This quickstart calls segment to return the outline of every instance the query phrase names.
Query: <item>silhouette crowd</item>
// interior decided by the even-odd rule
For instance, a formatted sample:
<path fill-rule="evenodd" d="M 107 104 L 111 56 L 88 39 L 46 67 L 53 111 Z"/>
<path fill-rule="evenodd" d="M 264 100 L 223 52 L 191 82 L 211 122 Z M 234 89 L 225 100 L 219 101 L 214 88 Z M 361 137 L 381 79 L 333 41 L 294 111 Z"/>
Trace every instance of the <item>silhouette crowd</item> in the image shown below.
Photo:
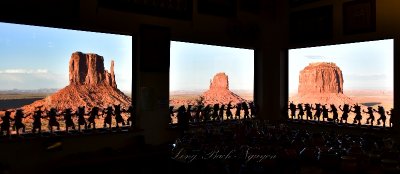
<path fill-rule="evenodd" d="M 377 121 L 376 125 L 383 125 L 381 126 L 386 127 L 387 115 L 390 116 L 389 120 L 389 126 L 393 126 L 394 119 L 392 119 L 394 110 L 392 107 L 389 112 L 384 110 L 386 109 L 382 106 L 380 106 L 376 109 L 372 107 L 367 107 L 367 110 L 362 109 L 361 105 L 355 104 L 351 107 L 349 104 L 339 105 L 338 109 L 334 104 L 331 104 L 329 108 L 326 104 L 324 105 L 317 103 L 315 105 L 307 103 L 305 104 L 300 103 L 296 104 L 290 102 L 288 106 L 288 110 L 290 111 L 289 116 L 291 119 L 306 120 L 314 120 L 320 122 L 320 121 L 338 123 L 343 123 L 347 124 L 348 123 L 349 114 L 354 114 L 354 118 L 352 121 L 353 124 L 361 125 L 362 123 L 363 114 L 366 114 L 368 116 L 366 120 L 365 124 L 372 126 L 375 126 L 375 120 Z M 377 119 L 375 119 L 375 113 L 380 117 Z M 342 112 L 340 119 L 339 117 L 339 110 Z M 332 118 L 329 117 L 329 113 L 332 113 Z"/>
<path fill-rule="evenodd" d="M 199 104 L 195 106 L 189 105 L 186 107 L 182 105 L 176 109 L 172 105 L 169 109 L 170 114 L 170 118 L 174 117 L 176 112 L 177 123 L 180 128 L 186 128 L 191 123 L 203 123 L 211 121 L 224 121 L 224 115 L 226 119 L 231 120 L 235 119 L 240 121 L 241 117 L 246 120 L 249 119 L 254 118 L 257 110 L 254 102 L 240 102 L 234 105 L 230 102 L 227 104 L 217 104 L 219 103 L 213 105 L 209 104 L 207 105 Z M 236 109 L 234 114 L 231 110 Z M 171 121 L 172 123 L 172 118 Z"/>
<path fill-rule="evenodd" d="M 133 112 L 133 108 L 134 107 L 130 106 L 126 109 L 121 108 L 121 105 L 110 105 L 105 108 L 101 108 L 96 106 L 91 108 L 87 112 L 85 106 L 79 106 L 75 111 L 71 108 L 67 108 L 60 111 L 55 108 L 46 109 L 42 110 L 42 106 L 36 107 L 34 112 L 32 113 L 25 114 L 22 109 L 10 110 L 4 110 L 4 116 L 1 117 L 1 122 L 0 127 L 1 135 L 10 135 L 11 129 L 15 130 L 16 134 L 19 135 L 26 132 L 26 126 L 23 120 L 26 118 L 30 117 L 33 119 L 32 128 L 31 132 L 34 134 L 38 133 L 42 133 L 42 124 L 45 118 L 48 122 L 48 128 L 51 133 L 53 133 L 53 128 L 60 131 L 60 121 L 64 121 L 65 125 L 65 131 L 75 130 L 77 129 L 80 133 L 83 129 L 87 130 L 89 129 L 96 130 L 96 119 L 104 118 L 103 127 L 112 130 L 112 121 L 114 117 L 117 129 L 121 126 L 135 126 L 135 118 Z M 122 116 L 123 112 L 129 115 L 126 121 Z M 15 112 L 14 117 L 11 117 L 13 111 Z"/>

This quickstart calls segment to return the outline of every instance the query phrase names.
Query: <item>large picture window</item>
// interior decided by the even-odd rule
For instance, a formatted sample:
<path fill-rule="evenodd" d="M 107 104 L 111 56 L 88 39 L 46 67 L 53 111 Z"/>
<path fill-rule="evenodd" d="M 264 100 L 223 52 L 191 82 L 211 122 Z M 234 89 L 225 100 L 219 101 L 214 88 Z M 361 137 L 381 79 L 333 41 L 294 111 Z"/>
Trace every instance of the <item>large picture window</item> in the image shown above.
<path fill-rule="evenodd" d="M 394 106 L 393 101 L 393 39 L 382 40 L 333 45 L 316 47 L 293 49 L 289 50 L 289 117 L 294 119 L 315 120 L 326 121 L 340 123 L 354 123 L 360 125 L 389 126 L 391 110 Z"/>
<path fill-rule="evenodd" d="M 185 108 L 190 122 L 197 122 L 217 120 L 250 118 L 255 113 L 248 112 L 253 104 L 254 70 L 254 50 L 217 46 L 190 43 L 171 41 L 170 70 L 170 107 L 172 123 L 177 123 L 179 112 L 183 112 L 182 108 Z"/>
<path fill-rule="evenodd" d="M 62 131 L 76 129 L 91 129 L 95 126 L 99 128 L 104 126 L 108 128 L 123 124 L 127 125 L 127 121 L 130 116 L 129 109 L 131 105 L 132 73 L 132 37 L 130 36 L 95 32 L 91 32 L 63 29 L 4 23 L 0 23 L 0 55 L 2 63 L 0 65 L 0 103 L 3 133 L 19 133 L 23 130 L 34 133 L 41 131 Z M 112 112 L 111 121 L 109 116 Z"/>

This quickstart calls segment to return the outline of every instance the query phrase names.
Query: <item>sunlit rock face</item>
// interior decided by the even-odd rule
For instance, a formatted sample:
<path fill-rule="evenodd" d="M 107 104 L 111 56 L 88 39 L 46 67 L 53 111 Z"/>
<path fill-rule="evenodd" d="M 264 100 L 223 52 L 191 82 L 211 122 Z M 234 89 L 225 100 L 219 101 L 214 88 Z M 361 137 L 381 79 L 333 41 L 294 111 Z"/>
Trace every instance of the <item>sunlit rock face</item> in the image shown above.
<path fill-rule="evenodd" d="M 117 87 L 115 79 L 114 70 L 114 61 L 111 62 L 110 72 L 106 71 L 104 65 L 104 58 L 99 55 L 90 53 L 86 54 L 80 52 L 76 52 L 71 55 L 69 66 L 69 80 L 70 84 L 81 85 L 89 85 L 106 84 L 115 87 Z"/>
<path fill-rule="evenodd" d="M 345 104 L 355 104 L 355 101 L 343 94 L 343 86 L 344 82 L 343 75 L 341 70 L 335 63 L 325 62 L 319 62 L 317 63 L 312 63 L 300 71 L 299 79 L 298 94 L 290 99 L 292 101 L 296 103 L 310 103 L 333 104 L 337 106 Z"/>
<path fill-rule="evenodd" d="M 222 104 L 227 104 L 230 102 L 234 104 L 239 103 L 237 102 L 242 102 L 247 101 L 229 90 L 229 80 L 227 75 L 223 72 L 215 74 L 210 84 L 210 89 L 203 93 L 204 100 L 204 104 L 217 104 L 215 103 Z"/>
<path fill-rule="evenodd" d="M 71 55 L 69 63 L 69 85 L 49 96 L 41 100 L 38 100 L 31 104 L 21 107 L 28 113 L 33 112 L 35 108 L 41 106 L 45 111 L 52 107 L 62 110 L 66 108 L 70 108 L 75 109 L 79 106 L 86 106 L 86 108 L 91 108 L 95 106 L 102 108 L 106 107 L 110 105 L 119 104 L 124 108 L 131 106 L 131 98 L 127 96 L 117 88 L 114 71 L 114 61 L 111 62 L 110 72 L 105 70 L 103 57 L 99 55 L 90 53 L 91 54 L 85 54 L 80 52 L 76 52 Z"/>
<path fill-rule="evenodd" d="M 300 72 L 299 81 L 298 94 L 319 93 L 343 93 L 343 81 L 344 83 L 342 72 L 336 64 L 332 63 L 321 62 L 319 63 L 313 63 L 306 67 Z"/>

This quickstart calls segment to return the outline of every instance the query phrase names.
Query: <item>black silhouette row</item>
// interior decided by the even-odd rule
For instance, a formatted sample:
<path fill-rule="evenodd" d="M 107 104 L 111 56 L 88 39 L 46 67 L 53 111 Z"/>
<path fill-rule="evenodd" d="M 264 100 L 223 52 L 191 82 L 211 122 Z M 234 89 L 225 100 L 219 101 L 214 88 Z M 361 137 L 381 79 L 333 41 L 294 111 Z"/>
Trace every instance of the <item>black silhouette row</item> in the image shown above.
<path fill-rule="evenodd" d="M 189 123 L 189 122 L 193 123 L 197 123 L 211 121 L 223 121 L 224 114 L 227 119 L 241 119 L 241 111 L 243 111 L 243 119 L 249 119 L 255 117 L 256 113 L 256 108 L 254 102 L 248 102 L 250 103 L 242 102 L 235 104 L 237 105 L 232 105 L 231 102 L 226 105 L 224 104 L 215 104 L 213 105 L 209 104 L 205 106 L 201 104 L 196 106 L 188 105 L 187 108 L 183 105 L 178 108 L 175 111 L 174 106 L 170 106 L 169 111 L 172 118 L 176 112 L 177 114 L 176 116 L 178 121 L 178 125 L 185 125 Z M 231 110 L 236 107 L 235 118 Z"/>
<path fill-rule="evenodd" d="M 131 106 L 127 109 L 122 109 L 120 105 L 109 106 L 101 109 L 99 107 L 95 107 L 91 108 L 89 112 L 86 112 L 85 106 L 79 106 L 75 112 L 70 108 L 67 108 L 62 111 L 59 111 L 55 108 L 50 108 L 50 110 L 42 110 L 41 107 L 37 107 L 34 113 L 24 114 L 22 109 L 11 110 L 13 111 L 5 110 L 5 115 L 1 117 L 1 131 L 2 136 L 6 131 L 6 135 L 10 135 L 11 122 L 15 122 L 12 127 L 16 132 L 19 136 L 21 128 L 24 134 L 26 126 L 23 122 L 23 118 L 27 118 L 33 114 L 32 133 L 36 133 L 36 131 L 41 134 L 42 122 L 43 117 L 48 119 L 48 127 L 51 133 L 54 126 L 58 130 L 60 130 L 60 124 L 57 117 L 63 116 L 63 120 L 65 121 L 65 126 L 67 133 L 71 127 L 75 131 L 75 124 L 72 118 L 73 116 L 77 116 L 77 127 L 80 132 L 83 125 L 85 130 L 89 128 L 96 129 L 96 125 L 95 120 L 100 118 L 100 116 L 104 117 L 104 127 L 108 127 L 111 131 L 112 125 L 112 118 L 114 115 L 116 122 L 116 127 L 119 128 L 119 124 L 125 127 L 125 121 L 121 114 L 123 113 L 127 113 L 130 115 L 127 120 L 127 125 L 134 126 L 135 122 L 133 111 L 133 107 Z M 10 117 L 12 112 L 15 112 L 14 118 Z M 85 118 L 86 115 L 89 118 Z"/>
<path fill-rule="evenodd" d="M 339 120 L 338 110 L 334 104 L 330 104 L 330 109 L 328 109 L 327 105 L 315 104 L 315 107 L 311 104 L 307 103 L 303 105 L 302 103 L 297 104 L 297 105 L 292 102 L 291 101 L 288 107 L 290 111 L 290 117 L 293 119 L 298 119 L 303 120 L 303 116 L 305 115 L 307 120 L 315 120 L 320 121 L 322 116 L 322 121 L 331 121 L 335 123 L 348 123 L 347 118 L 348 120 L 349 114 L 351 112 L 355 113 L 353 123 L 356 124 L 361 125 L 362 113 L 369 114 L 365 124 L 369 124 L 373 127 L 375 119 L 374 113 L 378 113 L 380 117 L 377 120 L 377 125 L 382 124 L 379 122 L 382 122 L 383 127 L 386 127 L 386 122 L 387 118 L 386 114 L 391 116 L 388 123 L 393 123 L 394 119 L 392 119 L 394 110 L 393 108 L 389 111 L 385 112 L 385 108 L 379 105 L 377 110 L 371 107 L 368 107 L 366 112 L 360 105 L 354 103 L 354 107 L 344 103 L 343 109 L 339 104 L 339 108 L 342 114 Z M 332 119 L 329 119 L 329 113 L 332 113 L 333 116 Z M 315 111 L 313 116 L 313 110 Z M 297 111 L 297 116 L 296 114 Z"/>

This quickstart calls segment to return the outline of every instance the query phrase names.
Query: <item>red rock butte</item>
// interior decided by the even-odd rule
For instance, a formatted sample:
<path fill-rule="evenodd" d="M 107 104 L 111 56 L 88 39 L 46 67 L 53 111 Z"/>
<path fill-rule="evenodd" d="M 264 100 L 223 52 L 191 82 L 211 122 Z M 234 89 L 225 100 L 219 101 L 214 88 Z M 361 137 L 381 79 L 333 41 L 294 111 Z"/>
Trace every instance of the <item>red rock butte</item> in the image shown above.
<path fill-rule="evenodd" d="M 210 89 L 203 93 L 204 101 L 204 105 L 220 103 L 218 104 L 228 104 L 230 101 L 234 104 L 241 102 L 245 102 L 247 101 L 229 90 L 229 81 L 228 77 L 224 72 L 220 72 L 215 75 L 210 83 Z"/>
<path fill-rule="evenodd" d="M 350 104 L 354 104 L 355 102 L 347 96 L 343 94 L 343 87 L 344 81 L 343 77 L 342 72 L 338 66 L 334 63 L 326 62 L 319 62 L 317 63 L 311 63 L 306 67 L 300 71 L 299 79 L 298 94 L 290 99 L 296 103 L 310 103 L 333 104 L 337 105 Z"/>
<path fill-rule="evenodd" d="M 37 106 L 43 106 L 42 110 L 54 107 L 60 110 L 67 108 L 75 109 L 79 106 L 85 106 L 89 108 L 96 106 L 101 107 L 106 107 L 115 104 L 121 104 L 122 107 L 128 107 L 131 103 L 131 98 L 127 96 L 117 88 L 114 71 L 114 61 L 111 61 L 110 73 L 104 67 L 104 60 L 102 56 L 95 54 L 86 54 L 79 52 L 72 53 L 69 63 L 69 85 L 49 96 L 41 100 L 38 100 L 31 104 L 21 107 L 27 113 L 33 112 Z"/>
<path fill-rule="evenodd" d="M 334 63 L 317 62 L 319 63 L 312 63 L 308 66 L 303 69 L 300 73 L 299 80 L 298 94 L 317 93 L 343 93 L 343 77 L 342 72 L 338 66 Z"/>
<path fill-rule="evenodd" d="M 114 68 L 114 62 L 112 59 L 111 63 L 110 72 L 106 71 L 104 67 L 104 58 L 96 54 L 84 54 L 80 52 L 76 52 L 72 54 L 69 63 L 69 80 L 70 84 L 81 85 L 94 85 L 105 84 L 113 87 L 117 87 L 115 79 Z"/>

